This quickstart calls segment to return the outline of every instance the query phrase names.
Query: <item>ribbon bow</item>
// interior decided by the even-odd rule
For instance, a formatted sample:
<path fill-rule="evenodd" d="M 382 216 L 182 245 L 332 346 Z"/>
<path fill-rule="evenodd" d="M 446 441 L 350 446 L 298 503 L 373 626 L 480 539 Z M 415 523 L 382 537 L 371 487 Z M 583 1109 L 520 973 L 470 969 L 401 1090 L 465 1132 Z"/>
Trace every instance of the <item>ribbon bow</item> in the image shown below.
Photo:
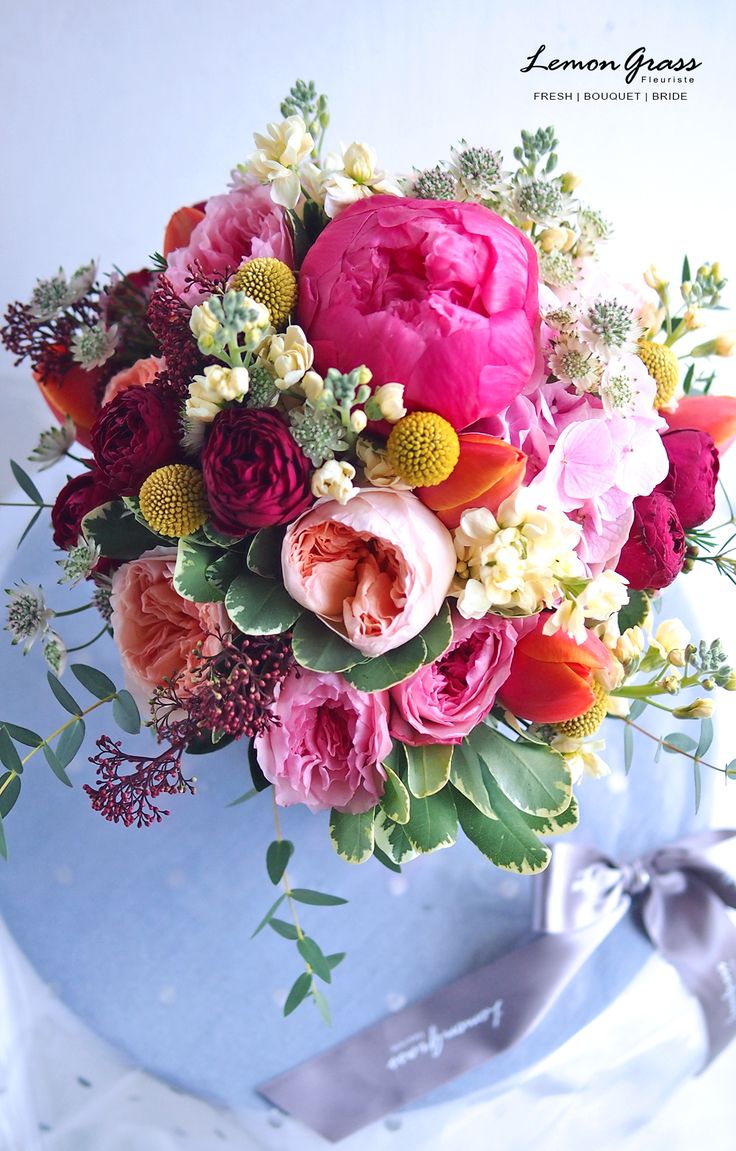
<path fill-rule="evenodd" d="M 258 1088 L 260 1094 L 334 1142 L 411 1102 L 521 1041 L 545 1016 L 589 956 L 634 904 L 643 928 L 658 952 L 676 967 L 685 985 L 700 1001 L 707 1026 L 710 1062 L 736 1034 L 736 929 L 727 912 L 736 906 L 736 830 L 701 832 L 627 864 L 617 864 L 591 847 L 555 843 L 549 867 L 538 880 L 534 927 L 541 933 L 525 946 L 469 974 L 426 999 L 409 1006 Z"/>

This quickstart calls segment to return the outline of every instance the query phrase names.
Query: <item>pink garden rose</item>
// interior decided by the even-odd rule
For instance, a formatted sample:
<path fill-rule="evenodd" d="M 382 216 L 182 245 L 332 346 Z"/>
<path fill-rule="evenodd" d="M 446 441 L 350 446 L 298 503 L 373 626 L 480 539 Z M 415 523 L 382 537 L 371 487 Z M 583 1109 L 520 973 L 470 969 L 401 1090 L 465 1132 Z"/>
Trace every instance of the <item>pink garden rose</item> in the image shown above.
<path fill-rule="evenodd" d="M 277 802 L 283 806 L 301 802 L 314 811 L 334 807 L 341 811 L 360 813 L 374 807 L 383 793 L 386 774 L 381 764 L 392 748 L 388 727 L 388 696 L 386 692 L 361 693 L 341 677 L 300 670 L 298 677 L 293 674 L 285 681 L 273 709 L 280 722 L 270 727 L 254 741 L 258 762 L 267 779 L 273 783 Z"/>
<path fill-rule="evenodd" d="M 489 712 L 494 704 L 497 691 L 509 675 L 513 652 L 519 635 L 532 621 L 513 621 L 496 616 L 488 616 L 481 620 L 465 620 L 453 612 L 453 640 L 450 647 L 439 659 L 421 668 L 410 678 L 390 689 L 392 705 L 390 727 L 391 735 L 409 745 L 436 744 L 458 744 Z"/>
<path fill-rule="evenodd" d="M 293 267 L 294 263 L 293 245 L 285 211 L 273 203 L 267 187 L 236 188 L 227 194 L 213 197 L 207 201 L 204 218 L 194 227 L 186 247 L 176 249 L 169 254 L 166 275 L 179 296 L 187 298 L 194 305 L 202 294 L 196 287 L 184 290 L 188 267 L 196 258 L 205 272 L 217 277 L 229 269 L 234 272 L 244 260 L 254 257 L 274 257 Z"/>
<path fill-rule="evenodd" d="M 282 571 L 287 592 L 299 603 L 316 614 L 366 656 L 374 657 L 397 647 L 418 634 L 438 612 L 448 592 L 456 567 L 456 556 L 451 535 L 441 522 L 411 492 L 372 488 L 359 491 L 345 506 L 332 499 L 322 499 L 287 529 L 282 550 Z"/>
<path fill-rule="evenodd" d="M 134 386 L 145 386 L 154 381 L 158 375 L 164 371 L 166 366 L 165 358 L 150 356 L 138 360 L 129 367 L 122 370 L 112 376 L 105 389 L 102 400 L 102 406 L 108 405 L 121 391 Z"/>
<path fill-rule="evenodd" d="M 215 655 L 222 647 L 215 633 L 228 629 L 228 621 L 221 603 L 198 604 L 180 597 L 172 585 L 177 553 L 176 549 L 159 547 L 130 562 L 124 564 L 113 574 L 111 601 L 114 638 L 119 649 L 127 687 L 142 707 L 146 706 L 155 688 L 167 678 L 194 669 L 193 651 L 200 644 L 204 655 Z"/>
<path fill-rule="evenodd" d="M 460 430 L 505 408 L 542 368 L 539 341 L 538 273 L 535 249 L 521 232 L 480 204 L 375 196 L 351 205 L 326 227 L 307 254 L 300 273 L 299 320 L 315 350 L 315 368 L 323 373 L 331 366 L 347 371 L 364 362 L 372 371 L 376 385 L 396 381 L 405 385 L 405 403 L 409 410 L 434 410 Z"/>

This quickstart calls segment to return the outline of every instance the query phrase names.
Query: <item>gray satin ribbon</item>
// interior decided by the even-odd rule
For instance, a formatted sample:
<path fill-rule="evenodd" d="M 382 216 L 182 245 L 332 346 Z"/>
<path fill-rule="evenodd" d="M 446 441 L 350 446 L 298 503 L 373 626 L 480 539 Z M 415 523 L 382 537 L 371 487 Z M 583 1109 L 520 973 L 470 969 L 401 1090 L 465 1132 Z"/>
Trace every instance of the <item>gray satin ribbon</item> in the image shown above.
<path fill-rule="evenodd" d="M 256 1088 L 261 1095 L 334 1143 L 426 1094 L 522 1040 L 547 1013 L 586 960 L 633 905 L 638 910 L 640 923 L 656 950 L 676 968 L 688 990 L 698 998 L 709 1034 L 709 1063 L 736 1034 L 736 930 L 726 909 L 736 907 L 736 830 L 704 832 L 680 841 L 626 865 L 618 865 L 592 848 L 563 843 L 553 845 L 551 864 L 539 879 L 534 927 L 543 934 L 501 959 L 476 970 L 429 997 L 394 1014 L 336 1046 Z"/>

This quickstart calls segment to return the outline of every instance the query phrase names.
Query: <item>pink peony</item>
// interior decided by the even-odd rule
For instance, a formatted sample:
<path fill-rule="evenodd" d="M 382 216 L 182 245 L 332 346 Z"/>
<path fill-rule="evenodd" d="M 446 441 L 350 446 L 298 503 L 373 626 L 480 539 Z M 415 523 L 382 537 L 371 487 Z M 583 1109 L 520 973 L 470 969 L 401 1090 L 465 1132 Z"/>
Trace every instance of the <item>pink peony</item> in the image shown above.
<path fill-rule="evenodd" d="M 279 721 L 256 739 L 255 748 L 259 764 L 266 778 L 273 783 L 277 802 L 283 806 L 301 802 L 314 811 L 332 807 L 352 813 L 364 812 L 375 806 L 383 793 L 386 774 L 381 763 L 392 747 L 388 726 L 388 695 L 384 692 L 367 694 L 359 691 L 338 675 L 327 675 L 301 670 L 298 676 L 292 675 L 285 681 L 273 709 Z"/>
<path fill-rule="evenodd" d="M 376 385 L 396 380 L 405 386 L 405 403 L 410 410 L 433 410 L 445 417 L 459 430 L 504 409 L 541 369 L 539 342 L 538 274 L 535 250 L 521 232 L 479 204 L 374 196 L 345 209 L 322 233 L 305 258 L 300 276 L 299 319 L 315 349 L 315 366 L 322 374 L 331 366 L 347 371 L 364 362 L 372 371 Z"/>
<path fill-rule="evenodd" d="M 185 288 L 189 265 L 198 260 L 206 274 L 220 277 L 228 268 L 234 272 L 244 260 L 253 257 L 274 257 L 293 267 L 294 263 L 293 245 L 285 211 L 273 203 L 267 187 L 236 188 L 227 194 L 213 197 L 206 204 L 204 218 L 194 227 L 187 246 L 173 251 L 168 255 L 167 277 L 180 297 L 195 305 L 203 293 L 196 287 Z"/>
<path fill-rule="evenodd" d="M 451 534 L 432 513 L 410 492 L 387 489 L 364 489 L 344 506 L 332 499 L 321 500 L 287 529 L 282 551 L 282 569 L 286 589 L 297 602 L 316 614 L 366 656 L 374 657 L 397 647 L 418 634 L 438 612 L 449 590 L 457 562 Z"/>
<path fill-rule="evenodd" d="M 191 671 L 194 665 L 193 650 L 200 644 L 205 655 L 214 655 L 222 648 L 215 634 L 229 628 L 227 617 L 221 604 L 198 604 L 180 597 L 172 585 L 177 553 L 176 549 L 159 547 L 120 567 L 113 575 L 111 601 L 114 638 L 119 649 L 127 686 L 140 705 L 146 706 L 156 686 L 177 673 Z"/>
<path fill-rule="evenodd" d="M 392 705 L 390 728 L 392 736 L 410 745 L 459 743 L 491 711 L 498 690 L 509 674 L 513 652 L 521 630 L 533 621 L 513 621 L 490 615 L 481 620 L 466 620 L 453 615 L 454 638 L 448 651 L 433 663 L 421 668 L 411 677 L 390 690 Z"/>
<path fill-rule="evenodd" d="M 102 406 L 108 405 L 121 391 L 134 386 L 145 386 L 154 381 L 158 375 L 165 370 L 166 364 L 165 359 L 154 356 L 150 356 L 138 360 L 131 366 L 120 371 L 112 376 L 105 389 L 102 400 Z"/>

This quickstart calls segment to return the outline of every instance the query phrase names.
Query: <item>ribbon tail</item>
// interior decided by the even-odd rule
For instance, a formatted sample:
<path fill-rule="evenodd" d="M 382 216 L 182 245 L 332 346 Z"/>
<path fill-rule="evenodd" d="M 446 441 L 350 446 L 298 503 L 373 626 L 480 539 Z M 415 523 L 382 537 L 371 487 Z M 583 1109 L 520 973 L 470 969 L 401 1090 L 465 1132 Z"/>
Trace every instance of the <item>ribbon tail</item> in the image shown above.
<path fill-rule="evenodd" d="M 625 900 L 619 908 L 582 930 L 558 935 L 543 935 L 497 961 L 476 970 L 429 997 L 394 1014 L 301 1065 L 258 1086 L 259 1094 L 333 1143 L 426 1094 L 516 1044 L 546 1015 L 575 974 L 624 914 L 629 903 Z"/>

